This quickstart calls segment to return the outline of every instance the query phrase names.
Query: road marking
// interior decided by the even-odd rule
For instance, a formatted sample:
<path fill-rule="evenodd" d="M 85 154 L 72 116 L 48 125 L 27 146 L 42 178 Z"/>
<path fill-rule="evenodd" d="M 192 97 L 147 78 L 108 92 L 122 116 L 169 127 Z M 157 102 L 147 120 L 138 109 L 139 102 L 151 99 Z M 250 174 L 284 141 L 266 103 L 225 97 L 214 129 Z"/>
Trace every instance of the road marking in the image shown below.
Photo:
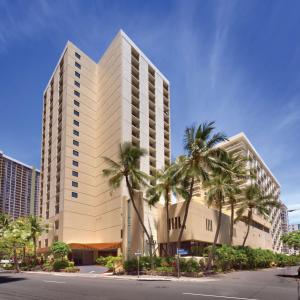
<path fill-rule="evenodd" d="M 88 273 L 95 273 L 95 271 L 91 271 Z"/>
<path fill-rule="evenodd" d="M 65 284 L 66 282 L 53 281 L 49 280 L 44 280 L 45 283 L 52 283 Z"/>
<path fill-rule="evenodd" d="M 218 298 L 232 299 L 245 300 L 257 300 L 259 299 L 247 298 L 236 297 L 228 296 L 213 295 L 205 294 L 189 293 L 183 293 L 183 295 L 201 296 L 209 297 Z"/>

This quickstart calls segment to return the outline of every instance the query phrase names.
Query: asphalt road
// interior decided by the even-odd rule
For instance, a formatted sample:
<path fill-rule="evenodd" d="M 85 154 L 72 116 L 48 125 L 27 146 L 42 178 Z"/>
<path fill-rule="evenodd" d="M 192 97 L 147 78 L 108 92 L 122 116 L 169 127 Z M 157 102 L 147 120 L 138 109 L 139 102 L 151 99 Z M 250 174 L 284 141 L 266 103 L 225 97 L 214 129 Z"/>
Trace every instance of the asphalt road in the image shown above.
<path fill-rule="evenodd" d="M 170 281 L 142 281 L 107 278 L 91 278 L 58 276 L 41 274 L 31 274 L 27 273 L 17 274 L 8 274 L 0 273 L 0 300 L 6 300 L 18 299 L 27 300 L 96 300 L 135 300 L 139 299 L 164 300 L 173 299 L 194 300 L 235 299 L 246 300 L 250 299 L 267 300 L 298 300 L 297 287 L 297 282 L 294 278 L 278 277 L 279 274 L 285 275 L 296 273 L 296 268 L 291 269 L 274 269 L 270 270 L 237 272 L 224 275 L 218 276 L 215 281 L 204 282 Z"/>

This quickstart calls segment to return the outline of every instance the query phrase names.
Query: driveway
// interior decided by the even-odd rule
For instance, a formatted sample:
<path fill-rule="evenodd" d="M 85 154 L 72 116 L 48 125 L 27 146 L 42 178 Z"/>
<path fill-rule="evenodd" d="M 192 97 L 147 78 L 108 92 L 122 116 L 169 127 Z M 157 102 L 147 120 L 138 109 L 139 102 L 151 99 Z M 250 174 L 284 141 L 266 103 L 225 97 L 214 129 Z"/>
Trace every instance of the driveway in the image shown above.
<path fill-rule="evenodd" d="M 80 273 L 89 274 L 102 274 L 108 271 L 109 270 L 105 267 L 97 265 L 89 265 L 87 266 L 78 266 L 79 270 L 80 268 Z"/>

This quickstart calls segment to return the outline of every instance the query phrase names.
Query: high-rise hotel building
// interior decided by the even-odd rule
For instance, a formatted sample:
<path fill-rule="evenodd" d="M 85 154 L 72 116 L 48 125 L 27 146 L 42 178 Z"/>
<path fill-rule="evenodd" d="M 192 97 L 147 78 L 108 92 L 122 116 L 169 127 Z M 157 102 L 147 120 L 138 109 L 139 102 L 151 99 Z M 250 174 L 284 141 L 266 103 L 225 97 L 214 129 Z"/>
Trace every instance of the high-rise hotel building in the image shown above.
<path fill-rule="evenodd" d="M 126 141 L 146 149 L 148 154 L 140 160 L 140 169 L 148 174 L 153 174 L 154 170 L 162 168 L 170 162 L 170 89 L 168 81 L 124 32 L 120 31 L 102 56 L 98 63 L 94 61 L 69 41 L 64 50 L 44 92 L 41 167 L 41 185 L 39 209 L 38 213 L 51 224 L 49 232 L 40 239 L 40 247 L 48 247 L 55 240 L 67 242 L 73 250 L 78 261 L 90 261 L 97 251 L 121 251 L 126 255 L 137 249 L 146 251 L 147 245 L 144 239 L 139 240 L 137 236 L 140 229 L 129 201 L 125 185 L 113 192 L 108 184 L 108 179 L 102 177 L 102 170 L 107 167 L 103 159 L 103 155 L 117 161 L 120 144 Z M 141 195 L 137 195 L 145 223 L 156 241 L 157 235 L 155 223 L 156 209 L 149 209 Z"/>
<path fill-rule="evenodd" d="M 0 213 L 8 214 L 14 219 L 31 215 L 36 215 L 38 210 L 39 187 L 40 183 L 40 172 L 33 167 L 25 164 L 6 155 L 0 151 Z"/>

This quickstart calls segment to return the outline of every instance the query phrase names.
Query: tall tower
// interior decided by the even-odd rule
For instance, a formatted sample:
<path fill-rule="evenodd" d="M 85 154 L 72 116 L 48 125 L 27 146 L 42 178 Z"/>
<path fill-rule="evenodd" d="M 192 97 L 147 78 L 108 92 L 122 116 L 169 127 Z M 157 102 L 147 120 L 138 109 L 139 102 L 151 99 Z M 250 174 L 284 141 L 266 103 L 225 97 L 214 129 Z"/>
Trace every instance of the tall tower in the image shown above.
<path fill-rule="evenodd" d="M 127 141 L 147 150 L 147 155 L 141 159 L 140 169 L 148 174 L 154 174 L 154 170 L 162 168 L 170 162 L 170 91 L 169 82 L 129 38 L 124 32 L 120 31 L 105 52 L 98 63 L 95 62 L 69 41 L 66 46 L 44 93 L 41 172 L 41 194 L 38 214 L 52 224 L 51 229 L 40 241 L 40 247 L 48 247 L 55 239 L 69 243 L 75 251 L 85 246 L 95 250 L 119 248 L 125 253 L 129 253 L 139 248 L 146 251 L 145 239 L 138 239 L 140 229 L 129 202 L 125 185 L 112 193 L 106 178 L 102 177 L 101 171 L 107 167 L 102 156 L 117 160 L 120 143 Z M 150 210 L 141 195 L 139 205 L 146 225 L 156 239 L 155 209 Z"/>
<path fill-rule="evenodd" d="M 0 151 L 0 213 L 4 213 L 10 215 L 13 219 L 30 215 L 37 215 L 40 179 L 40 174 L 38 170 L 6 155 Z"/>

